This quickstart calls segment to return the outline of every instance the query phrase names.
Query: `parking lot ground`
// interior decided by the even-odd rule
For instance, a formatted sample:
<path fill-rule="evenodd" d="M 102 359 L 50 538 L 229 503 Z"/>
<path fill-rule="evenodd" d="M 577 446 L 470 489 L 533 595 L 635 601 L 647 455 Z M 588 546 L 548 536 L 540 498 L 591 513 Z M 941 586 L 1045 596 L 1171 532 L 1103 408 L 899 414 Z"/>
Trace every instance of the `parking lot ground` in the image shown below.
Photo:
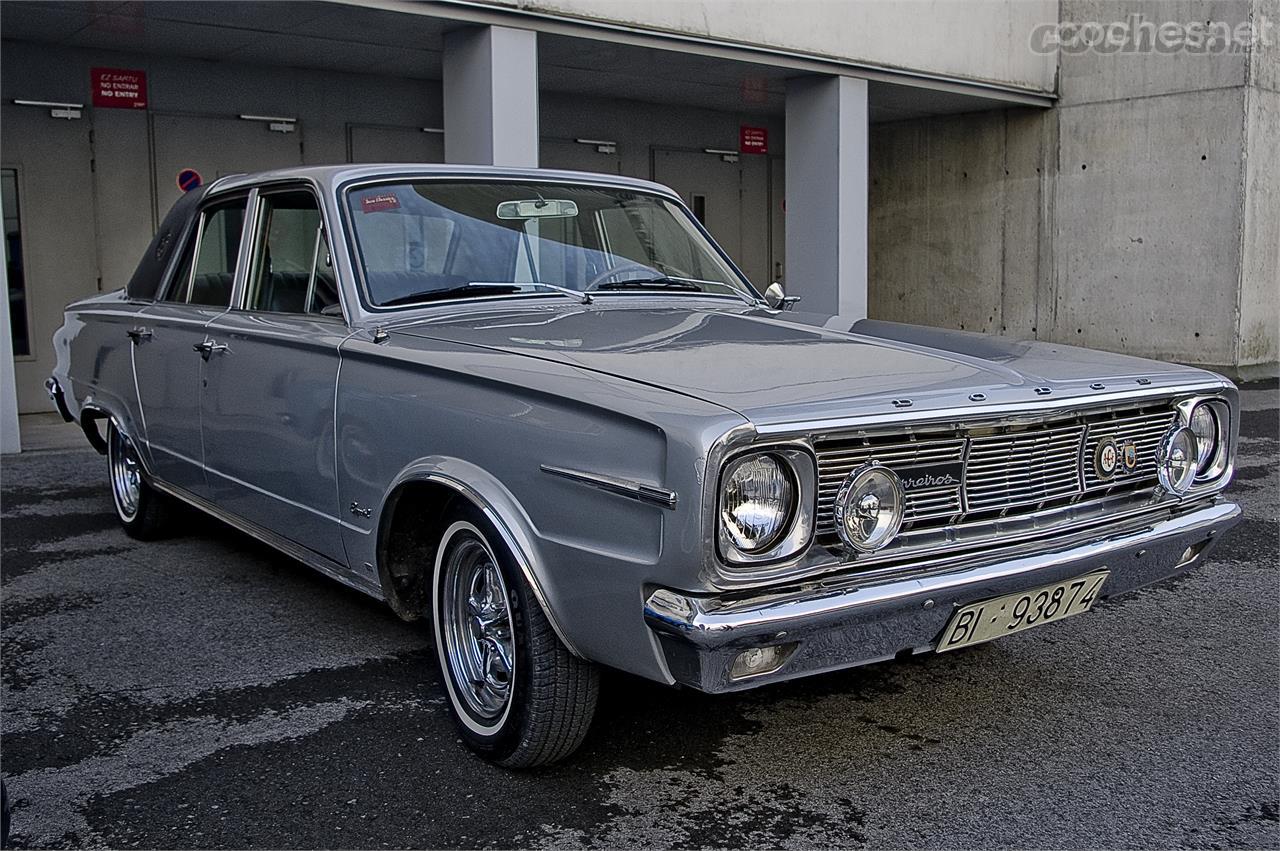
<path fill-rule="evenodd" d="M 34 452 L 4 459 L 0 477 L 0 674 L 0 762 L 13 806 L 14 844 L 27 847 L 704 847 L 755 846 L 1280 847 L 1280 566 L 1280 404 L 1275 382 L 1246 388 L 1238 471 L 1229 493 L 1244 506 L 1245 518 L 1208 563 L 1175 581 L 1109 602 L 1085 616 L 961 652 L 843 672 L 729 696 L 710 697 L 609 674 L 594 725 L 582 750 L 562 766 L 519 774 L 492 768 L 465 751 L 452 730 L 428 637 L 422 627 L 399 622 L 389 611 L 212 520 L 194 518 L 183 536 L 144 545 L 125 537 L 114 521 L 104 460 L 90 450 Z"/>

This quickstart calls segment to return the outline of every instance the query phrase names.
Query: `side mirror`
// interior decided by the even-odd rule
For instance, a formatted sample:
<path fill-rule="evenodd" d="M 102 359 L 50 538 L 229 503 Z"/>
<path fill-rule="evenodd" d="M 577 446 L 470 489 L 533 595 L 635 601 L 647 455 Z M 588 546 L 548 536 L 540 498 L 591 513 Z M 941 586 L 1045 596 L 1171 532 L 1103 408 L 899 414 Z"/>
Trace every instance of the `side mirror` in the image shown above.
<path fill-rule="evenodd" d="M 801 300 L 799 296 L 786 296 L 784 291 L 780 282 L 775 281 L 764 291 L 765 299 L 769 306 L 774 309 L 785 310 Z"/>
<path fill-rule="evenodd" d="M 770 307 L 777 309 L 783 305 L 785 298 L 785 293 L 780 283 L 775 281 L 766 288 L 764 296 Z"/>

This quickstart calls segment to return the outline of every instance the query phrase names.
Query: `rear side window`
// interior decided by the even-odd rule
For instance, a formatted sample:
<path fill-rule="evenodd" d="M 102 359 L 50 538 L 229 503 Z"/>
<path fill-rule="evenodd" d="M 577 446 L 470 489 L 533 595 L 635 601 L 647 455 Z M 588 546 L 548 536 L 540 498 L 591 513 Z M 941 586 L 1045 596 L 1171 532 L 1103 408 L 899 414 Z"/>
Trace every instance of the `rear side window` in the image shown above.
<path fill-rule="evenodd" d="M 208 190 L 205 186 L 186 193 L 175 203 L 160 225 L 127 286 L 127 293 L 130 298 L 146 300 L 154 299 L 160 289 L 165 273 L 181 246 L 191 242 L 188 224 L 197 217 L 197 209 Z M 185 268 L 189 276 L 190 265 Z"/>
<path fill-rule="evenodd" d="M 254 260 L 248 284 L 247 310 L 283 313 L 318 314 L 338 303 L 337 287 L 317 200 L 311 192 L 303 190 L 263 193 L 259 207 L 258 236 L 254 251 Z"/>
<path fill-rule="evenodd" d="M 229 306 L 235 273 L 240 240 L 244 222 L 246 198 L 242 197 L 214 204 L 202 211 L 198 227 L 183 250 L 183 254 L 164 299 L 169 302 L 178 302 L 217 307 Z"/>

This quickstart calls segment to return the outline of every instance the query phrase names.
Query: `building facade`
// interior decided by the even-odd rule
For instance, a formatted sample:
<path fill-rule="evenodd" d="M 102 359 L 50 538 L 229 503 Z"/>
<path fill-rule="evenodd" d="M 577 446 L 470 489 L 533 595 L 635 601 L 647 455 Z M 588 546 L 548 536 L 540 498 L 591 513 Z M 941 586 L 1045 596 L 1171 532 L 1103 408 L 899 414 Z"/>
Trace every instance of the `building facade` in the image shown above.
<path fill-rule="evenodd" d="M 782 3 L 765 0 L 492 0 L 253 3 L 200 2 L 4 3 L 0 8 L 0 151 L 12 356 L 2 351 L 5 412 L 48 410 L 41 384 L 53 365 L 49 341 L 67 301 L 124 285 L 162 214 L 192 180 L 289 165 L 340 162 L 484 162 L 612 172 L 658 180 L 675 188 L 759 287 L 779 279 L 813 309 L 1081 345 L 1206 365 L 1245 375 L 1275 370 L 1280 310 L 1280 0 L 1146 3 L 1059 3 L 1055 0 L 798 0 Z M 1207 25 L 1199 45 L 1187 29 Z"/>

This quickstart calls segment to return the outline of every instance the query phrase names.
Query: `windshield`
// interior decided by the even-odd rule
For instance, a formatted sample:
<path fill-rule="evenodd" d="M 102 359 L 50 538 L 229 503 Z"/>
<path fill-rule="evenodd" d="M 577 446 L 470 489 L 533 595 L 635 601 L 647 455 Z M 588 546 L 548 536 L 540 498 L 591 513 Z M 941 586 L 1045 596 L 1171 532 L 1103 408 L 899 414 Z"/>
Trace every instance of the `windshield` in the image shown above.
<path fill-rule="evenodd" d="M 727 264 L 678 205 L 662 197 L 625 189 L 535 182 L 447 182 L 426 180 L 351 189 L 347 198 L 369 298 L 375 306 L 405 305 L 447 298 L 473 298 L 518 294 L 555 295 L 554 287 L 594 293 L 660 291 L 683 295 L 705 293 L 755 298 L 748 285 Z"/>

